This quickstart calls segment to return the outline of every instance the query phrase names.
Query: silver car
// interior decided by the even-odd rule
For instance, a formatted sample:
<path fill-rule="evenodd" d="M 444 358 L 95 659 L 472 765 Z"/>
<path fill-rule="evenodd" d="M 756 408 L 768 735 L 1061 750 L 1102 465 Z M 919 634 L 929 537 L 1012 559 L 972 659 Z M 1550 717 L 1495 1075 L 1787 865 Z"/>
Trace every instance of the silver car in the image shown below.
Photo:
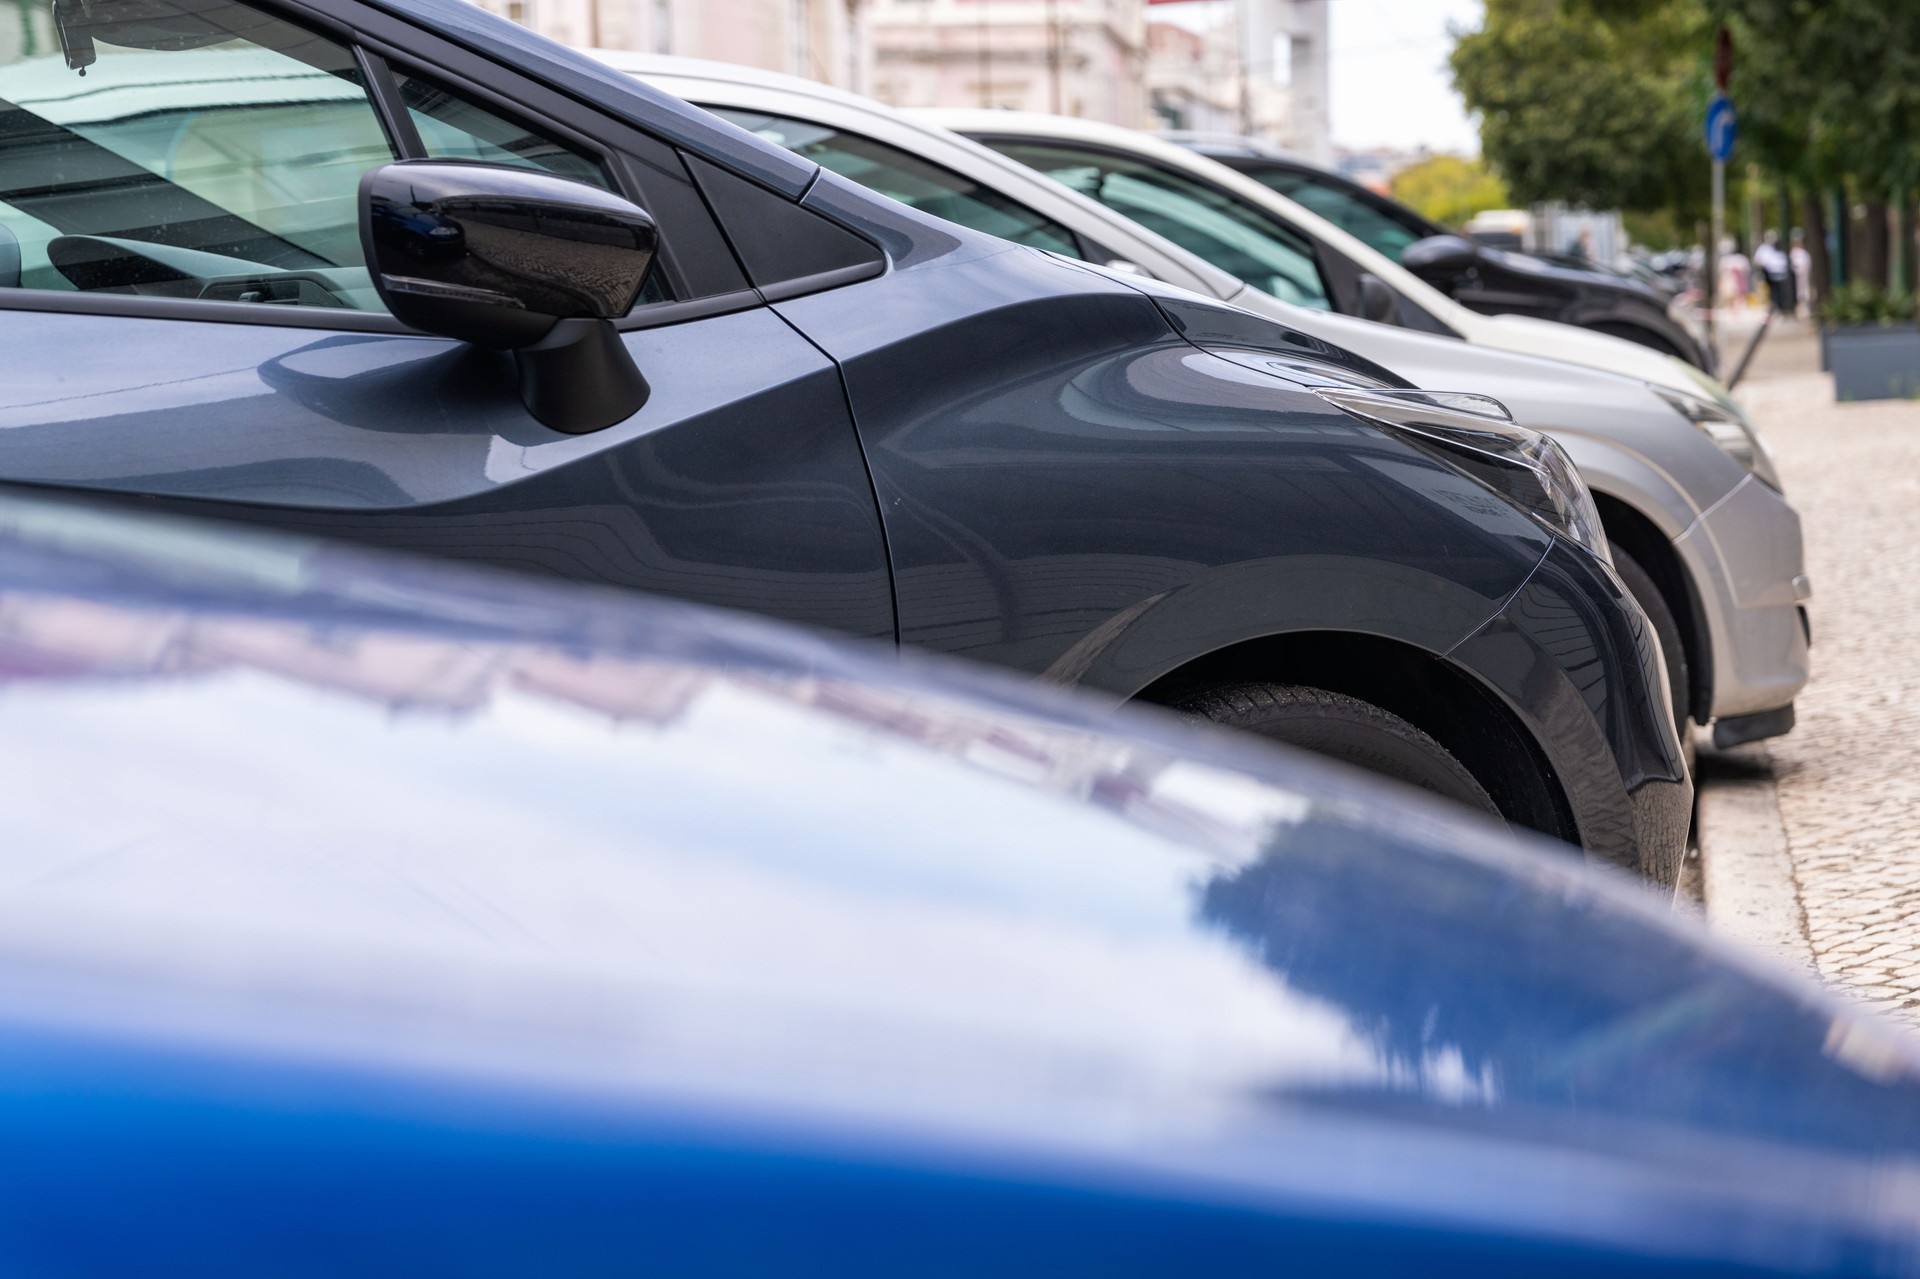
<path fill-rule="evenodd" d="M 1732 402 L 1703 385 L 1695 392 L 1630 376 L 1288 303 L 1243 282 L 1150 229 L 974 142 L 871 101 L 817 83 L 740 66 L 608 50 L 602 60 L 805 154 L 825 167 L 919 208 L 981 230 L 1233 303 L 1370 358 L 1418 385 L 1436 389 L 1471 388 L 1499 398 L 1522 424 L 1550 433 L 1569 451 L 1596 496 L 1619 575 L 1647 612 L 1662 640 L 1678 716 L 1714 726 L 1715 744 L 1725 746 L 1785 733 L 1793 724 L 1792 700 L 1807 679 L 1809 634 L 1799 518 L 1785 499 L 1765 445 Z M 1231 232 L 1252 255 L 1299 253 L 1295 239 L 1262 246 L 1253 222 L 1239 221 Z M 1188 215 L 1220 231 L 1218 209 L 1185 206 L 1170 196 L 1158 199 L 1157 216 L 1167 222 Z"/>

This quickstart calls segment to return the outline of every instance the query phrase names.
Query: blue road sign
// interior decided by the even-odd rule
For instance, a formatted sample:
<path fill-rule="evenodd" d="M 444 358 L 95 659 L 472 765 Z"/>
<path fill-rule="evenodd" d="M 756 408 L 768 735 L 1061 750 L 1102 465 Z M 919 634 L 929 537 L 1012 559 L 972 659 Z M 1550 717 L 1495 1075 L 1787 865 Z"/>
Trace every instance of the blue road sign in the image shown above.
<path fill-rule="evenodd" d="M 1725 94 L 1715 94 L 1707 110 L 1705 132 L 1708 147 L 1713 160 L 1724 161 L 1730 157 L 1736 140 L 1737 128 L 1736 115 L 1731 101 Z"/>

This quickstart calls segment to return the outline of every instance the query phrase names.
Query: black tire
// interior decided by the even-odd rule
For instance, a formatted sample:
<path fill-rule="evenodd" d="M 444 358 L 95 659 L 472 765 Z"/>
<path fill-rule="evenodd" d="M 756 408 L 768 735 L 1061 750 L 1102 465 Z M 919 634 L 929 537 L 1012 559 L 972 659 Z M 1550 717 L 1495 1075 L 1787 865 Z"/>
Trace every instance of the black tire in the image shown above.
<path fill-rule="evenodd" d="M 1675 617 L 1654 581 L 1634 559 L 1615 545 L 1612 556 L 1617 574 L 1635 600 L 1647 615 L 1660 642 L 1677 730 L 1684 744 L 1690 737 L 1690 670 L 1682 637 Z"/>
<path fill-rule="evenodd" d="M 1497 818 L 1502 815 L 1484 788 L 1454 756 L 1430 736 L 1398 716 L 1353 697 L 1316 688 L 1268 683 L 1245 683 L 1205 690 L 1178 703 L 1176 709 L 1222 726 L 1249 732 L 1309 751 L 1409 784 Z"/>

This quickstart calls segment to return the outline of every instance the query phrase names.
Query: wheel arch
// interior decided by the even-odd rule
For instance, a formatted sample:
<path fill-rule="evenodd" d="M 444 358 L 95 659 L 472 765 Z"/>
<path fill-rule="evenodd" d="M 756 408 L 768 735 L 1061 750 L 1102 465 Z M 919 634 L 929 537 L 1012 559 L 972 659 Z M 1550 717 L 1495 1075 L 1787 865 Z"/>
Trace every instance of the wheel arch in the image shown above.
<path fill-rule="evenodd" d="M 1239 641 L 1196 657 L 1172 669 L 1135 694 L 1134 700 L 1167 707 L 1204 688 L 1258 681 L 1306 685 L 1359 698 L 1408 721 L 1438 741 L 1486 788 L 1507 820 L 1577 845 L 1581 841 L 1569 801 L 1544 751 L 1519 716 L 1496 692 L 1441 654 L 1407 642 L 1375 634 L 1333 630 L 1308 630 L 1273 634 Z"/>
<path fill-rule="evenodd" d="M 1625 551 L 1653 580 L 1681 632 L 1689 674 L 1688 705 L 1695 723 L 1706 724 L 1711 718 L 1714 682 L 1713 649 L 1705 607 L 1696 584 L 1674 545 L 1652 520 L 1628 502 L 1597 490 L 1593 495 L 1609 542 Z"/>

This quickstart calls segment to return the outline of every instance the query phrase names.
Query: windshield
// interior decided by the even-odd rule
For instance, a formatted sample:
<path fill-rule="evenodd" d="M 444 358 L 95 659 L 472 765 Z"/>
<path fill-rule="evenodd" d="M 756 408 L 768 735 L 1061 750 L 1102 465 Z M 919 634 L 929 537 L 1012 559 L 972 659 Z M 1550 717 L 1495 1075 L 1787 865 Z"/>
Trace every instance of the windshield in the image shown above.
<path fill-rule="evenodd" d="M 1142 160 L 1094 149 L 986 138 L 989 146 L 1102 203 L 1266 293 L 1295 304 L 1323 310 L 1332 308 L 1310 241 L 1201 182 Z"/>

